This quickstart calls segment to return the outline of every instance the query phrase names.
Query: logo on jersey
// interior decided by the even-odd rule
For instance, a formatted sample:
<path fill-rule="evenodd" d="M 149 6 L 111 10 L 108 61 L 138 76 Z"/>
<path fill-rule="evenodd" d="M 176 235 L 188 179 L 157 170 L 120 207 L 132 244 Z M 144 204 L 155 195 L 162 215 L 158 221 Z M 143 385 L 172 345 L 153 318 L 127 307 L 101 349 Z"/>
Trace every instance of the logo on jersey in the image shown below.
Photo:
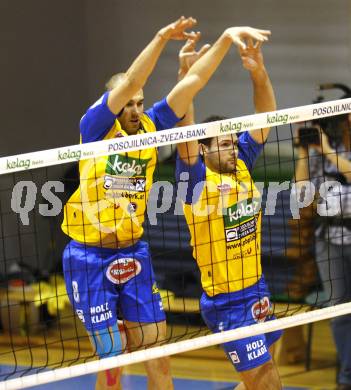
<path fill-rule="evenodd" d="M 133 258 L 121 258 L 113 261 L 108 267 L 106 272 L 106 276 L 112 283 L 117 284 L 121 284 L 125 283 L 136 276 L 140 273 L 142 268 L 140 262 Z"/>
<path fill-rule="evenodd" d="M 137 177 L 146 177 L 146 172 L 147 166 L 150 159 L 142 159 L 129 157 L 122 155 L 117 154 L 109 156 L 107 163 L 106 169 L 106 173 L 110 175 L 116 176 Z"/>
<path fill-rule="evenodd" d="M 241 239 L 251 234 L 256 232 L 257 224 L 257 220 L 261 205 L 259 199 L 253 198 L 235 204 L 228 208 L 224 210 L 223 214 L 226 239 L 226 242 L 229 242 Z"/>
<path fill-rule="evenodd" d="M 263 322 L 264 322 L 267 316 L 271 314 L 271 307 L 270 302 L 268 297 L 264 297 L 261 299 L 253 304 L 251 310 L 253 319 L 258 323 Z"/>
<path fill-rule="evenodd" d="M 104 178 L 104 185 L 103 185 L 106 190 L 119 190 L 126 191 L 145 192 L 146 184 L 146 179 L 144 178 L 140 178 L 132 177 L 130 178 L 126 177 L 122 177 L 110 176 L 106 175 Z"/>
<path fill-rule="evenodd" d="M 240 360 L 238 355 L 236 351 L 231 351 L 233 352 L 229 352 L 229 355 L 233 363 L 236 364 L 240 363 Z"/>
<path fill-rule="evenodd" d="M 223 194 L 227 194 L 230 193 L 232 187 L 229 185 L 231 184 L 223 183 L 219 185 L 217 185 L 217 189 Z"/>
<path fill-rule="evenodd" d="M 224 213 L 224 218 L 226 227 L 233 227 L 238 225 L 247 221 L 259 213 L 261 207 L 260 198 L 250 198 L 252 199 L 245 200 L 237 203 L 226 209 Z"/>
<path fill-rule="evenodd" d="M 129 203 L 127 207 L 127 211 L 131 214 L 135 212 L 136 212 L 137 208 L 137 204 L 133 202 Z"/>

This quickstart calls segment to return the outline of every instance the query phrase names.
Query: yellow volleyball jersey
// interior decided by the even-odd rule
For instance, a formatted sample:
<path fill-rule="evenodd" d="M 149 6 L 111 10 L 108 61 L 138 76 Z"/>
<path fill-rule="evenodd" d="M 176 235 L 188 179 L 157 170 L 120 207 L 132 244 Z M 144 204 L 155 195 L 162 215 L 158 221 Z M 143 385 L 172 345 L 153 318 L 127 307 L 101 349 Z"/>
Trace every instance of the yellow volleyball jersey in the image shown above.
<path fill-rule="evenodd" d="M 197 262 L 201 273 L 201 280 L 204 291 L 210 296 L 237 291 L 250 286 L 257 282 L 262 274 L 261 263 L 261 197 L 243 160 L 238 159 L 235 174 L 219 174 L 206 167 L 206 180 L 201 193 L 197 201 L 191 204 L 184 203 L 184 211 L 191 235 L 191 244 L 193 248 L 193 255 Z"/>
<path fill-rule="evenodd" d="M 136 242 L 143 234 L 143 225 L 148 196 L 153 180 L 153 174 L 157 158 L 157 148 L 151 148 L 137 151 L 121 153 L 103 157 L 79 161 L 80 185 L 64 207 L 64 220 L 62 224 L 63 231 L 74 240 L 90 245 L 115 248 L 129 246 Z M 117 119 L 114 125 L 103 139 L 110 139 L 129 135 L 121 127 Z M 144 113 L 141 117 L 142 130 L 137 133 L 148 132 L 155 132 L 156 128 L 153 121 Z"/>

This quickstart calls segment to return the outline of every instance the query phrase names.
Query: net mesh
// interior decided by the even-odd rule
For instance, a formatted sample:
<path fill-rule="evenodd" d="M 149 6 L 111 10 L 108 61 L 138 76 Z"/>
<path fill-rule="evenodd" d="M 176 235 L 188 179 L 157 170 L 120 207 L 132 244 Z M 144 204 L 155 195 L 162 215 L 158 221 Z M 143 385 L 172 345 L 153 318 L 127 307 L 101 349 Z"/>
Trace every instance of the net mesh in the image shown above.
<path fill-rule="evenodd" d="M 345 183 L 330 170 L 318 170 L 312 160 L 301 157 L 295 144 L 311 145 L 311 120 L 326 117 L 332 120 L 338 115 L 351 112 L 351 99 L 346 99 L 291 109 L 158 132 L 157 136 L 148 134 L 81 145 L 0 159 L 0 277 L 1 365 L 6 366 L 0 373 L 0 388 L 19 388 L 116 366 L 220 343 L 230 340 L 351 312 L 350 306 L 340 304 L 332 310 L 322 307 L 349 301 L 347 291 L 341 291 L 337 298 L 329 288 L 337 277 L 345 282 L 346 275 L 320 276 L 317 269 L 314 236 L 317 222 L 320 228 L 316 241 L 326 237 L 337 245 L 348 245 L 347 174 Z M 193 258 L 189 232 L 175 180 L 175 143 L 198 139 L 271 126 L 271 134 L 253 171 L 253 179 L 262 194 L 261 260 L 264 274 L 272 296 L 273 312 L 279 320 L 242 328 L 234 333 L 230 331 L 212 335 L 201 319 L 199 301 L 202 291 L 199 268 Z M 157 285 L 152 286 L 161 296 L 163 307 L 167 315 L 167 334 L 160 347 L 155 348 L 156 342 L 145 344 L 150 353 L 133 352 L 138 346 L 122 348 L 123 356 L 97 361 L 97 348 L 93 349 L 84 325 L 84 314 L 73 308 L 66 290 L 62 266 L 62 254 L 70 239 L 61 229 L 64 207 L 78 187 L 86 180 L 86 198 L 81 194 L 73 213 L 82 213 L 84 201 L 90 208 L 98 191 L 96 182 L 102 180 L 106 190 L 113 188 L 118 196 L 98 205 L 97 214 L 101 216 L 105 208 L 116 210 L 112 220 L 107 216 L 63 225 L 70 235 L 92 245 L 97 242 L 112 247 L 117 227 L 124 223 L 122 231 L 129 224 L 132 234 L 121 238 L 119 243 L 134 245 L 140 236 L 149 244 Z M 299 187 L 294 184 L 302 161 L 308 161 L 309 177 L 305 177 L 321 192 L 321 184 L 326 180 L 340 183 L 327 188 L 324 202 L 307 202 L 309 186 Z M 145 194 L 145 161 L 133 156 L 151 147 L 159 147 L 162 160 L 154 161 L 154 183 L 147 204 Z M 129 274 L 123 267 L 131 265 L 118 263 L 109 275 L 120 288 Z M 102 156 L 108 156 L 108 168 L 101 179 L 93 173 Z M 109 316 L 110 308 L 97 305 L 94 310 L 94 321 L 104 320 Z M 328 266 L 337 260 L 328 248 L 321 262 Z M 134 214 L 144 215 L 144 207 L 146 218 L 142 225 L 132 219 Z M 68 366 L 82 367 L 74 371 L 54 371 Z M 300 137 L 296 139 L 296 128 L 309 128 Z M 88 240 L 89 226 L 96 224 L 95 233 Z M 137 312 L 139 303 L 131 302 L 128 306 Z M 71 299 L 77 293 L 72 282 Z M 107 294 L 103 282 L 98 291 Z M 123 310 L 118 310 L 118 316 L 123 323 Z M 83 177 L 82 172 L 88 165 L 89 173 Z M 139 272 L 133 267 L 132 276 Z M 119 173 L 122 179 L 115 181 Z"/>

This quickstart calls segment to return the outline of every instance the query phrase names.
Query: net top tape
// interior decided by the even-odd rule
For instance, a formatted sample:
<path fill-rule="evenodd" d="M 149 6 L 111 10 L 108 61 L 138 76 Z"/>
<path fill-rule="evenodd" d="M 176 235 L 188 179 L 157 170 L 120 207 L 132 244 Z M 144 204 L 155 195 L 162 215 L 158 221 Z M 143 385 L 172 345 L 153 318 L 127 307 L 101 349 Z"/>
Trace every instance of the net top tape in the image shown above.
<path fill-rule="evenodd" d="M 284 125 L 337 115 L 351 113 L 351 98 L 349 98 L 279 110 L 267 113 L 263 113 L 244 116 L 218 121 L 193 125 L 137 135 L 69 146 L 0 158 L 0 175 L 72 162 L 81 160 L 106 156 L 113 154 L 169 145 L 244 131 L 249 131 L 269 127 Z"/>

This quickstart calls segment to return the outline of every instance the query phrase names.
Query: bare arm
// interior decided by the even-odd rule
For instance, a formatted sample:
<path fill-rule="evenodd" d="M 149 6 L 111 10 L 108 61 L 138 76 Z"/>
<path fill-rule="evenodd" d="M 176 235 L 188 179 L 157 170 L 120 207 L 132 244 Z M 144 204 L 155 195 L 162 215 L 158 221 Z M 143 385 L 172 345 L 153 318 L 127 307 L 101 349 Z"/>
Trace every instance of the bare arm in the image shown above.
<path fill-rule="evenodd" d="M 186 29 L 191 28 L 196 24 L 196 20 L 192 18 L 186 18 L 182 17 L 175 22 L 163 28 L 157 33 L 153 39 L 139 55 L 132 64 L 126 73 L 126 77 L 118 83 L 114 89 L 110 92 L 107 103 L 109 108 L 114 114 L 118 114 L 130 99 L 143 87 L 154 68 L 159 58 L 159 57 L 167 42 L 172 39 L 179 40 L 185 39 L 192 34 L 184 33 Z"/>
<path fill-rule="evenodd" d="M 195 48 L 197 43 L 201 35 L 198 31 L 195 36 L 187 41 L 180 51 L 179 56 L 179 62 L 178 81 L 182 81 L 194 63 L 200 58 L 210 49 L 210 45 L 207 44 L 202 46 L 202 48 L 197 52 Z M 198 142 L 197 140 L 186 143 L 177 144 L 177 148 L 180 158 L 188 164 L 193 165 L 197 160 L 199 152 Z M 189 105 L 188 109 L 183 119 L 178 123 L 177 127 L 191 125 L 195 123 L 194 112 L 194 105 L 192 100 Z"/>
<path fill-rule="evenodd" d="M 261 42 L 256 41 L 255 45 L 250 37 L 246 49 L 239 49 L 240 54 L 244 68 L 250 72 L 253 88 L 253 99 L 256 113 L 275 111 L 276 109 L 276 101 L 272 85 L 268 74 L 264 65 L 263 56 L 261 50 Z M 264 143 L 269 135 L 270 128 L 265 128 L 252 131 L 249 133 L 257 143 Z"/>
<path fill-rule="evenodd" d="M 339 155 L 336 150 L 331 147 L 329 143 L 328 138 L 325 133 L 321 129 L 320 135 L 321 145 L 310 145 L 320 153 L 338 168 L 338 172 L 345 176 L 348 183 L 351 183 L 351 162 L 347 159 Z"/>
<path fill-rule="evenodd" d="M 177 84 L 167 97 L 167 101 L 169 105 L 178 117 L 182 117 L 187 110 L 191 102 L 195 96 L 207 83 L 227 53 L 230 47 L 233 43 L 244 49 L 246 46 L 243 39 L 250 37 L 260 42 L 266 41 L 270 32 L 266 30 L 259 30 L 248 27 L 233 27 L 226 30 L 215 43 L 200 60 L 195 63 L 191 68 L 184 79 Z"/>

